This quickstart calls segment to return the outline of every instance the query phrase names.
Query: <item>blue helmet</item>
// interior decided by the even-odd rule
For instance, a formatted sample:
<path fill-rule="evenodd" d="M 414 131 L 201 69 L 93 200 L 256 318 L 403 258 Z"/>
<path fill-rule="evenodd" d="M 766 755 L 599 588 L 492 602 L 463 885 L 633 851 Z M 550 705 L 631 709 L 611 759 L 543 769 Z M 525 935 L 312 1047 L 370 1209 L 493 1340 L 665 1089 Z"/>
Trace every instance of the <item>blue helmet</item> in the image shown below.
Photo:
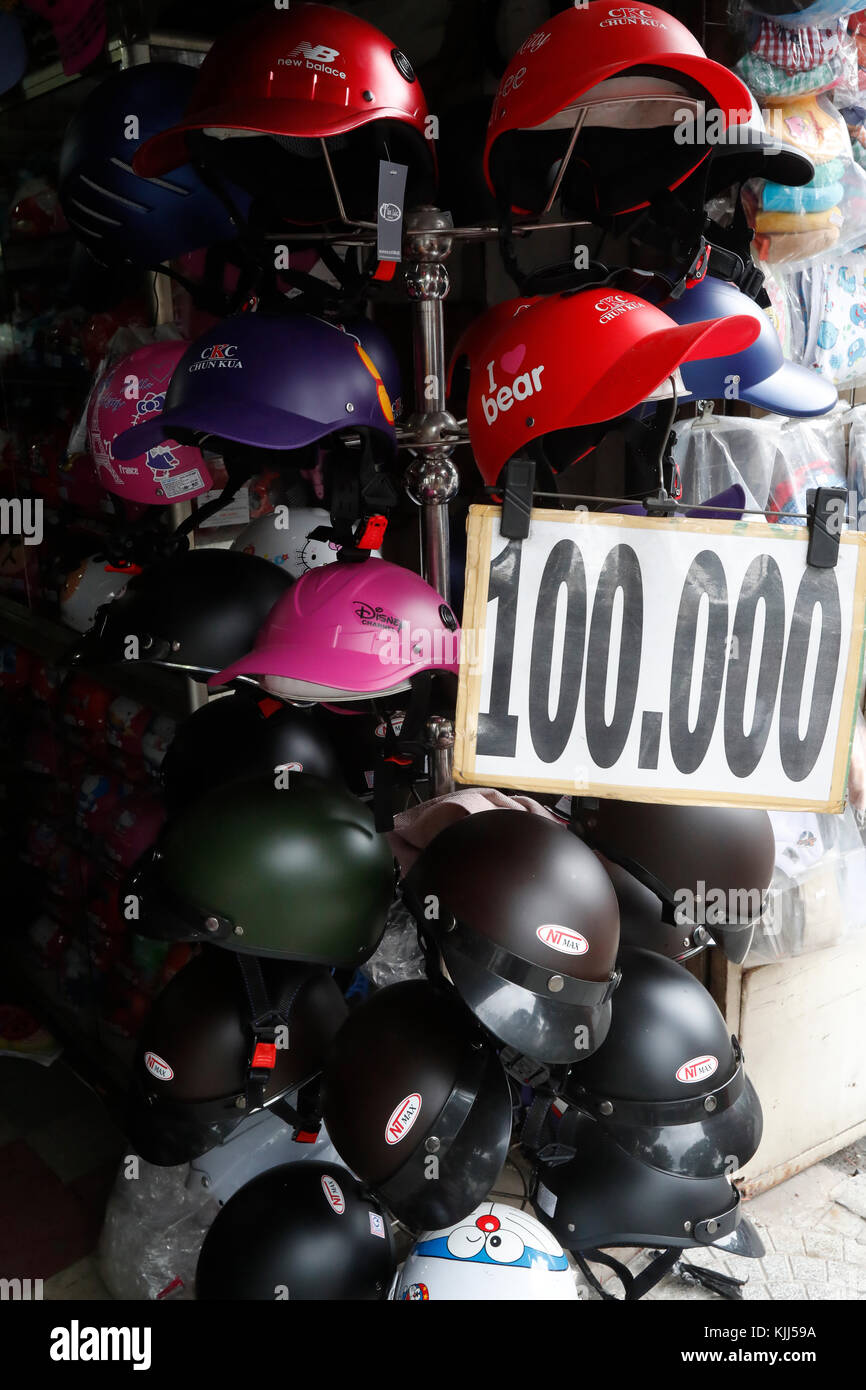
<path fill-rule="evenodd" d="M 681 325 L 747 314 L 760 322 L 760 336 L 747 348 L 730 356 L 680 364 L 681 377 L 687 392 L 695 399 L 719 400 L 733 397 L 766 410 L 793 417 L 809 417 L 828 413 L 837 402 L 837 390 L 829 380 L 813 370 L 786 360 L 771 320 L 751 299 L 732 284 L 708 275 L 676 300 L 668 301 L 661 306 L 666 314 Z"/>
<path fill-rule="evenodd" d="M 0 94 L 7 92 L 17 84 L 25 74 L 27 67 L 27 50 L 18 19 L 11 14 L 3 12 L 0 16 Z"/>
<path fill-rule="evenodd" d="M 196 69 L 180 63 L 152 63 L 114 72 L 87 97 L 65 131 L 60 158 L 59 194 L 64 213 L 77 238 L 99 262 L 107 265 L 127 261 L 148 267 L 214 243 L 233 239 L 238 233 L 225 205 L 204 183 L 189 163 L 162 177 L 147 180 L 134 173 L 131 163 L 140 143 L 180 120 L 196 80 Z M 228 191 L 242 214 L 246 213 L 250 198 L 232 188 Z"/>

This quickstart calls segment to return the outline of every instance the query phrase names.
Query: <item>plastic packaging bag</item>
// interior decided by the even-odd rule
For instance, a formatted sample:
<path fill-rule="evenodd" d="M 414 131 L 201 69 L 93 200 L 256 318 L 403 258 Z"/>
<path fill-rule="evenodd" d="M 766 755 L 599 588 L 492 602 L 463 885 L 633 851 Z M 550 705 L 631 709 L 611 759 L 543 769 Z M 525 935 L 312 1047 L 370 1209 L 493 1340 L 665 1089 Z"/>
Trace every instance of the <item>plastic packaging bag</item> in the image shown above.
<path fill-rule="evenodd" d="M 823 486 L 847 488 L 847 461 L 845 435 L 846 408 L 838 406 L 825 417 L 806 420 L 788 420 L 778 416 L 769 416 L 759 423 L 769 428 L 777 426 L 779 444 L 766 505 L 767 519 L 773 522 L 806 526 L 807 490 Z"/>
<path fill-rule="evenodd" d="M 843 260 L 834 254 L 815 262 L 800 273 L 800 294 L 806 309 L 808 329 L 804 363 L 819 370 L 840 389 L 850 389 L 866 383 L 866 249 L 851 251 Z"/>
<path fill-rule="evenodd" d="M 776 866 L 767 904 L 746 963 L 750 966 L 786 959 L 836 944 L 849 934 L 866 929 L 866 853 L 853 809 L 849 805 L 841 815 L 825 815 L 807 812 L 769 812 L 776 839 Z"/>
<path fill-rule="evenodd" d="M 376 951 L 360 969 L 376 986 L 381 987 L 409 980 L 427 978 L 423 953 L 418 943 L 415 920 L 400 899 L 396 899 L 389 910 L 384 934 Z"/>
<path fill-rule="evenodd" d="M 803 10 L 801 0 L 800 9 L 796 9 L 792 0 L 789 12 L 772 16 L 774 23 L 790 29 L 797 29 L 833 23 L 842 19 L 846 19 L 855 12 L 862 9 L 862 0 L 818 0 Z M 747 9 L 762 16 L 765 12 L 759 0 L 748 0 Z"/>
<path fill-rule="evenodd" d="M 831 253 L 839 257 L 866 242 L 866 172 L 854 159 L 850 135 L 844 119 L 826 94 L 789 99 L 765 109 L 764 120 L 771 133 L 806 153 L 816 166 L 816 176 L 807 186 L 796 188 L 759 179 L 750 180 L 742 190 L 743 207 L 750 225 L 755 229 L 754 252 L 760 263 L 798 269 L 821 255 Z"/>
<path fill-rule="evenodd" d="M 750 511 L 763 511 L 767 503 L 782 443 L 781 419 L 770 416 L 770 421 L 748 417 L 714 416 L 709 421 L 693 420 L 678 423 L 676 429 L 677 442 L 673 452 L 680 474 L 683 489 L 682 500 L 689 505 L 695 505 L 737 484 L 743 487 L 746 497 L 745 508 Z"/>

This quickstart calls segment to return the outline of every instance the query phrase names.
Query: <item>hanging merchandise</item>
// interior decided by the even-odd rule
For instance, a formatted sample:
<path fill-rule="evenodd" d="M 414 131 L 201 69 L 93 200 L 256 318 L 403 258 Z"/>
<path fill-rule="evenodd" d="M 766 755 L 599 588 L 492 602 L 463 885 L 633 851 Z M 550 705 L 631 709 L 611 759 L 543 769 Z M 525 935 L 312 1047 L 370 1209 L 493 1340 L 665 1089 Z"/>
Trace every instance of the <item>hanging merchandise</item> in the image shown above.
<path fill-rule="evenodd" d="M 682 502 L 694 505 L 709 495 L 717 496 L 734 486 L 743 490 L 746 510 L 758 511 L 765 510 L 777 464 L 777 457 L 784 444 L 781 417 L 754 419 L 744 416 L 702 416 L 694 419 L 678 421 L 673 455 L 682 484 Z"/>
<path fill-rule="evenodd" d="M 289 1164 L 266 1172 L 238 1191 L 219 1212 L 204 1241 L 196 1273 L 197 1301 L 260 1301 L 379 1300 L 387 1298 L 397 1265 L 388 1215 L 375 1197 L 344 1168 L 329 1163 Z"/>
<path fill-rule="evenodd" d="M 662 9 L 642 5 L 634 23 L 597 6 L 574 7 L 554 16 L 523 42 L 502 77 L 491 115 L 484 160 L 487 180 L 502 206 L 517 214 L 539 215 L 558 197 L 568 216 L 590 218 L 624 212 L 648 204 L 661 190 L 674 188 L 707 157 L 713 141 L 706 136 L 692 143 L 676 139 L 684 110 L 695 116 L 701 103 L 722 113 L 721 130 L 747 119 L 751 103 L 747 89 L 733 73 L 708 58 L 690 31 Z"/>
<path fill-rule="evenodd" d="M 312 468 L 316 463 L 320 444 L 332 451 L 326 469 L 336 481 L 347 473 L 357 495 L 349 497 L 347 522 L 384 511 L 397 502 L 396 487 L 385 471 L 395 463 L 396 441 L 393 410 L 380 371 L 355 334 L 308 314 L 276 319 L 249 313 L 220 322 L 188 346 L 172 376 L 162 413 L 124 432 L 114 441 L 114 456 L 121 461 L 175 439 L 216 449 L 226 460 L 230 481 L 224 501 L 262 467 Z M 340 535 L 350 544 L 353 533 L 349 523 Z"/>
<path fill-rule="evenodd" d="M 132 577 L 141 572 L 140 567 L 133 565 L 115 565 L 102 555 L 89 556 L 67 575 L 60 593 L 59 605 L 61 621 L 79 633 L 84 633 L 92 626 L 98 609 L 121 595 Z"/>
<path fill-rule="evenodd" d="M 759 1148 L 763 1125 L 761 1105 L 744 1069 L 742 1051 L 708 991 L 682 966 L 646 949 L 624 948 L 619 956 L 622 975 L 609 1035 L 597 1052 L 573 1065 L 563 1086 L 563 1097 L 592 1118 L 625 1152 L 656 1169 L 683 1177 L 700 1178 L 728 1175 L 742 1168 Z M 563 1122 L 560 1135 L 565 1143 L 569 1120 Z"/>
<path fill-rule="evenodd" d="M 798 278 L 800 296 L 805 308 L 808 334 L 803 360 L 807 365 L 816 367 L 840 389 L 851 389 L 866 384 L 866 250 L 852 250 L 843 258 L 832 256 L 824 257 L 803 269 Z"/>
<path fill-rule="evenodd" d="M 215 675 L 209 684 L 220 687 L 242 675 L 260 677 L 263 687 L 284 699 L 336 701 L 370 699 L 412 689 L 413 680 L 426 672 L 459 673 L 459 627 L 451 610 L 425 581 L 413 572 L 385 561 L 370 559 L 360 564 L 342 564 L 313 570 L 302 576 L 261 627 L 252 650 Z"/>
<path fill-rule="evenodd" d="M 235 239 L 238 230 L 226 205 L 206 184 L 189 162 L 159 179 L 142 178 L 132 170 L 133 157 L 142 143 L 180 118 L 196 83 L 197 70 L 178 62 L 131 66 L 109 76 L 95 88 L 77 110 L 64 135 L 60 158 L 60 198 L 69 223 L 79 241 L 101 265 L 109 266 L 125 261 L 152 268 L 192 250 Z M 245 212 L 249 200 L 232 188 L 230 198 Z"/>
<path fill-rule="evenodd" d="M 510 318 L 501 306 L 490 338 L 473 337 L 468 406 L 469 437 L 477 465 L 486 484 L 494 485 L 509 458 L 526 449 L 556 473 L 589 452 L 613 421 L 656 393 L 684 363 L 709 357 L 725 357 L 749 347 L 759 335 L 761 325 L 751 316 L 739 315 L 681 326 L 640 296 L 610 288 L 549 296 L 529 305 L 517 300 Z"/>
<path fill-rule="evenodd" d="M 788 421 L 783 424 L 766 511 L 767 519 L 773 522 L 805 526 L 809 490 L 821 487 L 848 489 L 845 436 L 845 411 L 838 410 L 821 419 Z M 769 417 L 772 426 L 775 417 Z"/>
<path fill-rule="evenodd" d="M 469 1301 L 574 1301 L 579 1298 L 574 1277 L 561 1246 L 531 1214 L 515 1207 L 488 1201 L 475 1208 L 467 1217 L 442 1230 L 428 1231 L 419 1236 L 400 1270 L 391 1297 L 398 1301 L 458 1300 Z"/>
<path fill-rule="evenodd" d="M 505 1160 L 511 1135 L 512 1107 L 508 1081 L 497 1056 L 480 1027 L 457 998 L 423 981 L 411 981 L 379 990 L 353 1011 L 339 1032 L 323 1074 L 323 1113 L 329 1134 L 343 1161 L 374 1188 L 397 1218 L 414 1229 L 442 1228 L 466 1217 L 487 1196 Z"/>
<path fill-rule="evenodd" d="M 764 810 L 667 805 L 604 800 L 593 810 L 573 809 L 575 831 L 593 848 L 620 866 L 656 896 L 655 910 L 647 914 L 647 939 L 641 942 L 637 932 L 631 933 L 634 944 L 652 946 L 663 940 L 663 953 L 675 958 L 690 955 L 712 943 L 720 945 L 729 959 L 739 963 L 746 957 L 772 876 L 774 851 L 772 827 Z"/>
<path fill-rule="evenodd" d="M 615 1270 L 630 1301 L 644 1297 L 674 1266 L 684 1250 L 714 1247 L 721 1253 L 760 1259 L 766 1251 L 753 1224 L 743 1215 L 740 1194 L 726 1175 L 700 1178 L 678 1176 L 663 1172 L 624 1152 L 588 1115 L 573 1116 L 568 1145 L 557 1145 L 546 1162 L 543 1150 L 535 1172 L 533 1201 L 537 1214 L 566 1249 L 573 1252 L 583 1273 L 602 1295 L 611 1299 L 588 1269 L 587 1261 L 597 1261 Z M 656 1248 L 664 1252 L 636 1276 L 607 1252 L 618 1247 Z M 714 1271 L 705 1275 L 710 1287 L 731 1297 L 739 1297 L 737 1281 Z M 689 1272 L 696 1276 L 702 1272 L 689 1265 Z"/>
<path fill-rule="evenodd" d="M 293 582 L 280 568 L 258 558 L 214 548 L 178 554 L 174 558 L 151 565 L 130 580 L 123 594 L 98 610 L 94 624 L 70 656 L 73 666 L 102 665 L 128 661 L 152 664 L 184 672 L 194 679 L 204 679 L 248 648 L 277 599 Z"/>
<path fill-rule="evenodd" d="M 161 763 L 160 776 L 167 807 L 172 814 L 194 801 L 208 795 L 214 788 L 247 777 L 305 772 L 338 784 L 344 781 L 335 752 L 309 710 L 292 708 L 268 695 L 241 690 L 203 705 L 179 725 Z"/>
<path fill-rule="evenodd" d="M 161 940 L 212 942 L 232 952 L 350 968 L 360 965 L 377 948 L 393 893 L 394 871 L 386 840 L 375 832 L 369 809 L 342 788 L 303 772 L 250 777 L 215 787 L 207 797 L 194 801 L 170 819 L 153 852 L 136 868 L 127 890 L 140 898 L 139 932 Z"/>
<path fill-rule="evenodd" d="M 774 135 L 791 143 L 812 159 L 817 170 L 811 183 L 797 188 L 771 182 L 754 182 L 743 190 L 743 204 L 747 219 L 755 231 L 754 250 L 760 261 L 793 269 L 830 250 L 842 254 L 860 245 L 866 235 L 866 173 L 854 162 L 849 135 L 844 120 L 826 95 L 811 95 L 786 100 L 765 110 L 767 126 Z"/>
<path fill-rule="evenodd" d="M 662 307 L 673 320 L 681 325 L 733 316 L 752 316 L 759 326 L 759 337 L 747 348 L 738 354 L 683 364 L 681 368 L 682 381 L 688 395 L 696 399 L 737 400 L 788 416 L 812 416 L 828 413 L 837 402 L 837 392 L 832 382 L 816 371 L 785 360 L 778 337 L 769 318 L 752 300 L 733 285 L 708 276 L 676 300 L 667 301 Z"/>
<path fill-rule="evenodd" d="M 272 512 L 251 521 L 233 541 L 231 549 L 258 556 L 282 567 L 294 580 L 310 570 L 336 562 L 339 547 L 332 541 L 314 539 L 311 533 L 318 529 L 331 527 L 329 513 L 320 508 L 283 507 L 282 513 Z"/>
<path fill-rule="evenodd" d="M 793 31 L 764 18 L 756 27 L 749 49 L 737 65 L 738 73 L 761 101 L 769 103 L 850 85 L 854 46 L 848 37 L 845 25 L 837 22 L 823 29 L 811 22 Z"/>
<path fill-rule="evenodd" d="M 88 447 L 100 483 L 106 491 L 131 502 L 154 505 L 170 505 L 199 495 L 213 487 L 212 478 L 199 449 L 158 438 L 143 451 L 136 450 L 122 461 L 115 457 L 114 446 L 119 436 L 127 432 L 133 433 L 160 417 L 165 405 L 166 395 L 172 375 L 186 352 L 187 343 L 172 340 L 148 344 L 121 358 L 108 370 L 91 394 L 87 414 Z"/>
<path fill-rule="evenodd" d="M 219 36 L 206 58 L 182 120 L 144 143 L 135 160 L 136 171 L 146 177 L 160 177 L 188 161 L 191 153 L 213 170 L 261 198 L 269 214 L 300 224 L 322 224 L 341 219 L 375 221 L 380 160 L 407 166 L 406 206 L 430 202 L 435 192 L 435 157 L 425 100 L 409 59 L 380 31 L 362 19 L 320 4 L 294 4 L 258 13 Z"/>
<path fill-rule="evenodd" d="M 271 1012 L 265 1016 L 251 1003 L 237 958 L 207 948 L 175 975 L 158 996 L 139 1035 L 127 1130 L 135 1149 L 147 1162 L 168 1166 L 188 1162 L 226 1139 L 248 1114 L 259 1108 L 276 1106 L 296 1128 L 301 1116 L 286 1100 L 297 1095 L 319 1072 L 328 1046 L 348 1013 L 339 989 L 327 971 L 283 962 L 264 962 L 261 967 L 262 992 Z M 267 1024 L 278 1043 L 262 1041 L 260 1029 Z"/>
<path fill-rule="evenodd" d="M 423 852 L 403 882 L 404 897 L 431 946 L 431 968 L 436 968 L 440 951 L 443 972 L 478 1019 L 501 1042 L 540 1062 L 570 1063 L 602 1046 L 611 1024 L 611 1001 L 620 979 L 615 965 L 619 939 L 619 917 L 614 889 L 595 856 L 558 824 L 518 810 L 494 810 L 465 817 L 438 834 Z"/>

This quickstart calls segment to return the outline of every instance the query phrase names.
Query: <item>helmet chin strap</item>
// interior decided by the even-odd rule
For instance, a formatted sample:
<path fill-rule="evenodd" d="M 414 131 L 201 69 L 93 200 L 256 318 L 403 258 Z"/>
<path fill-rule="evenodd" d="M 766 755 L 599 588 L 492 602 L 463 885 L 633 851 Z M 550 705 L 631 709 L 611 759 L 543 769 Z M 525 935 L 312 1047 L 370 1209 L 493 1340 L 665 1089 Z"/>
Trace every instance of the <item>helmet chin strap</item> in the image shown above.
<path fill-rule="evenodd" d="M 237 961 L 246 996 L 248 1008 L 246 1023 L 255 1041 L 247 1065 L 245 1092 L 246 1114 L 264 1108 L 266 1090 L 276 1064 L 276 1042 L 278 1027 L 291 1027 L 292 1008 L 303 988 L 316 973 L 318 967 L 308 966 L 300 975 L 287 985 L 277 1000 L 273 1001 L 265 983 L 259 958 L 251 955 L 237 954 Z M 317 1094 L 310 1112 L 302 1114 L 282 1098 L 267 1108 L 276 1109 L 282 1119 L 292 1124 L 297 1133 L 316 1134 L 321 1126 Z M 307 1087 L 302 1087 L 306 1097 L 312 1100 Z"/>

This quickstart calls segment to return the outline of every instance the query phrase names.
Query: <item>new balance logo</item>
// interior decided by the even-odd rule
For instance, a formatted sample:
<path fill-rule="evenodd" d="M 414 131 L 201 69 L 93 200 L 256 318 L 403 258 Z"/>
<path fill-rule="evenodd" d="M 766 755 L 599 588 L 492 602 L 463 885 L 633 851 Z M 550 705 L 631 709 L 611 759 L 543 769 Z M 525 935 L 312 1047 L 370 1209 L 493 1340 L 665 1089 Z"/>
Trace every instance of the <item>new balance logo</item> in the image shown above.
<path fill-rule="evenodd" d="M 301 41 L 287 57 L 277 59 L 278 66 L 304 68 L 309 71 L 330 75 L 345 80 L 346 73 L 331 65 L 339 55 L 339 50 L 321 44 L 313 45 L 306 41 Z"/>
<path fill-rule="evenodd" d="M 290 58 L 301 56 L 313 62 L 330 63 L 338 56 L 339 50 L 321 45 L 312 45 L 306 41 L 302 41 L 290 54 Z"/>

